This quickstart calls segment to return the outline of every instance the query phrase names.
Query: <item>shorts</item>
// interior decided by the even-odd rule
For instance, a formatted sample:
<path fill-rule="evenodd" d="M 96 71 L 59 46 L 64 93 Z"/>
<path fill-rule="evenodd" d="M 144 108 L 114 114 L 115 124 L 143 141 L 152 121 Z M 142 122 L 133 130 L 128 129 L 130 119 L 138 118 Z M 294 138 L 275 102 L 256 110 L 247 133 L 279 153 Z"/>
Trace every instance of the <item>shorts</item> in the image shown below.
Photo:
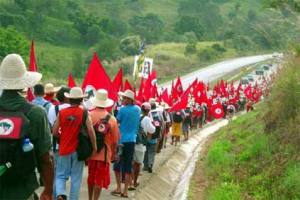
<path fill-rule="evenodd" d="M 136 144 L 135 147 L 134 156 L 133 158 L 134 162 L 141 164 L 143 163 L 146 149 L 146 146 L 142 144 Z"/>
<path fill-rule="evenodd" d="M 172 125 L 172 136 L 180 136 L 181 134 L 181 123 L 177 123 L 175 121 Z"/>
<path fill-rule="evenodd" d="M 131 173 L 132 171 L 132 166 L 133 156 L 134 152 L 135 144 L 134 142 L 125 142 L 127 143 L 123 143 L 122 151 L 122 155 L 120 155 L 120 159 L 116 162 L 115 162 L 113 167 L 114 171 L 121 172 L 121 171 L 125 173 Z"/>
<path fill-rule="evenodd" d="M 110 164 L 102 161 L 94 160 L 89 160 L 88 163 L 88 185 L 96 185 L 102 188 L 108 189 L 108 187 L 110 184 Z"/>

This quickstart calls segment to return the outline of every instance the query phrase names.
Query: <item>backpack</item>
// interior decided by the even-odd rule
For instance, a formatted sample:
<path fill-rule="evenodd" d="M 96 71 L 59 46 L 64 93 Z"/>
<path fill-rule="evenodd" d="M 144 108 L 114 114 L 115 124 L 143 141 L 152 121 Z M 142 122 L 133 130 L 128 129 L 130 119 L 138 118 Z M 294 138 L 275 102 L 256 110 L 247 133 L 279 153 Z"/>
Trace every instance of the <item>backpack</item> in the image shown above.
<path fill-rule="evenodd" d="M 152 139 L 156 139 L 160 137 L 160 135 L 162 127 L 162 119 L 161 119 L 158 111 L 152 111 L 151 114 L 153 121 L 154 122 L 152 122 L 155 127 L 155 131 L 152 135 L 151 137 Z"/>
<path fill-rule="evenodd" d="M 176 111 L 173 115 L 173 121 L 177 123 L 181 123 L 183 121 L 182 112 L 180 111 Z"/>
<path fill-rule="evenodd" d="M 106 163 L 107 151 L 107 146 L 106 146 L 104 141 L 105 137 L 109 132 L 110 131 L 110 127 L 109 120 L 111 116 L 110 114 L 107 114 L 105 118 L 101 119 L 93 126 L 95 131 L 96 136 L 97 150 L 98 154 L 104 147 L 105 149 L 105 161 Z"/>
<path fill-rule="evenodd" d="M 57 152 L 57 144 L 59 144 L 59 137 L 53 135 L 52 138 L 52 144 L 53 152 Z M 59 105 L 55 105 L 54 109 L 55 107 L 55 111 L 56 117 L 58 115 L 59 111 Z"/>
<path fill-rule="evenodd" d="M 137 144 L 141 144 L 146 145 L 148 140 L 147 139 L 147 134 L 144 130 L 144 129 L 141 125 L 141 123 L 145 116 L 142 116 L 140 119 L 140 123 L 137 136 L 136 143 Z"/>
<path fill-rule="evenodd" d="M 34 149 L 27 152 L 23 152 L 23 143 L 25 139 L 29 137 L 29 127 L 30 123 L 26 115 L 33 106 L 34 105 L 26 103 L 20 109 L 13 111 L 0 108 L 0 165 L 12 165 L 0 177 L 0 183 L 13 184 L 17 181 L 24 181 L 27 177 L 29 175 L 34 172 L 37 165 L 37 163 Z"/>

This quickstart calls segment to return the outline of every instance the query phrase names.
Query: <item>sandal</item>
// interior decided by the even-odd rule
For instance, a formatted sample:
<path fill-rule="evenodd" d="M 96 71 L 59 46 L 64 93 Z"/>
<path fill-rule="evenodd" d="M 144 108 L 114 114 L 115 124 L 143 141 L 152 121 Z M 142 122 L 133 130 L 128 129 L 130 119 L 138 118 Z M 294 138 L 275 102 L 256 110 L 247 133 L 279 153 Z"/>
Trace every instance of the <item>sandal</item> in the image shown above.
<path fill-rule="evenodd" d="M 132 191 L 136 190 L 135 187 L 130 187 L 129 186 L 128 191 Z"/>
<path fill-rule="evenodd" d="M 116 196 L 122 195 L 122 193 L 114 190 L 115 191 L 111 191 L 111 195 Z"/>
<path fill-rule="evenodd" d="M 121 193 L 121 197 L 124 198 L 128 198 L 128 195 L 126 195 L 123 193 Z"/>
<path fill-rule="evenodd" d="M 134 185 L 135 188 L 139 186 L 141 184 L 137 183 L 135 184 Z"/>

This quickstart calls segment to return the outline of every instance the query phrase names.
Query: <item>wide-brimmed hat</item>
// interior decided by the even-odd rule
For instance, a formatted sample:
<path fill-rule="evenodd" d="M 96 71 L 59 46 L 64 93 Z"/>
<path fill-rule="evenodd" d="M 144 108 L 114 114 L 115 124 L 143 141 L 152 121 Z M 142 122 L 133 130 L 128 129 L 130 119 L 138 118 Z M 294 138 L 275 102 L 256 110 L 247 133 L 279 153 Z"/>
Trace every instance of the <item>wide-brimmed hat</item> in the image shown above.
<path fill-rule="evenodd" d="M 93 106 L 98 107 L 104 108 L 112 106 L 114 103 L 114 101 L 108 98 L 108 94 L 107 90 L 103 89 L 100 89 L 96 91 L 96 96 L 92 98 L 91 97 L 91 101 L 93 105 Z"/>
<path fill-rule="evenodd" d="M 146 110 L 151 110 L 151 106 L 149 102 L 145 102 L 140 106 Z"/>
<path fill-rule="evenodd" d="M 170 109 L 171 108 L 167 103 L 163 102 L 162 101 L 161 106 L 165 109 Z"/>
<path fill-rule="evenodd" d="M 55 86 L 51 83 L 47 83 L 45 86 L 45 94 L 57 93 L 61 87 L 53 87 Z"/>
<path fill-rule="evenodd" d="M 79 87 L 73 87 L 68 94 L 67 92 L 64 93 L 65 97 L 69 98 L 70 99 L 77 99 L 84 98 L 88 96 L 87 94 L 83 94 L 83 92 L 81 88 Z"/>
<path fill-rule="evenodd" d="M 130 99 L 135 100 L 135 97 L 133 96 L 135 96 L 133 91 L 132 91 L 128 89 L 129 90 L 127 90 L 124 92 L 119 92 L 118 94 L 124 97 L 126 97 Z"/>
<path fill-rule="evenodd" d="M 155 98 L 150 98 L 149 101 L 150 104 L 156 104 L 156 102 Z"/>
<path fill-rule="evenodd" d="M 37 72 L 30 72 L 26 70 L 26 67 L 24 62 L 21 56 L 17 54 L 8 54 L 3 60 L 0 66 L 0 89 L 13 90 L 17 90 L 22 89 L 36 85 L 41 79 L 43 75 Z"/>

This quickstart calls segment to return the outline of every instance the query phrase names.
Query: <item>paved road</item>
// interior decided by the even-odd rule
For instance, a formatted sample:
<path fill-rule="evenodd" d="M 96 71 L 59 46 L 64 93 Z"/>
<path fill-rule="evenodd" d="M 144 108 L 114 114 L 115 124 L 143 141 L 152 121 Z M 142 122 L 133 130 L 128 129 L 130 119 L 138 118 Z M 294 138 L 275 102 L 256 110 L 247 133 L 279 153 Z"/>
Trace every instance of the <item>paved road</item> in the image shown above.
<path fill-rule="evenodd" d="M 247 66 L 253 64 L 264 61 L 269 60 L 273 58 L 273 54 L 269 54 L 265 55 L 260 55 L 256 56 L 244 57 L 233 59 L 228 60 L 214 64 L 210 66 L 203 68 L 194 72 L 181 77 L 182 84 L 184 89 L 187 88 L 190 83 L 196 78 L 205 82 L 210 82 L 219 78 L 233 71 Z M 168 91 L 170 91 L 171 85 L 171 81 L 170 81 L 163 84 L 159 84 L 160 88 L 162 87 L 164 88 L 168 88 Z"/>

